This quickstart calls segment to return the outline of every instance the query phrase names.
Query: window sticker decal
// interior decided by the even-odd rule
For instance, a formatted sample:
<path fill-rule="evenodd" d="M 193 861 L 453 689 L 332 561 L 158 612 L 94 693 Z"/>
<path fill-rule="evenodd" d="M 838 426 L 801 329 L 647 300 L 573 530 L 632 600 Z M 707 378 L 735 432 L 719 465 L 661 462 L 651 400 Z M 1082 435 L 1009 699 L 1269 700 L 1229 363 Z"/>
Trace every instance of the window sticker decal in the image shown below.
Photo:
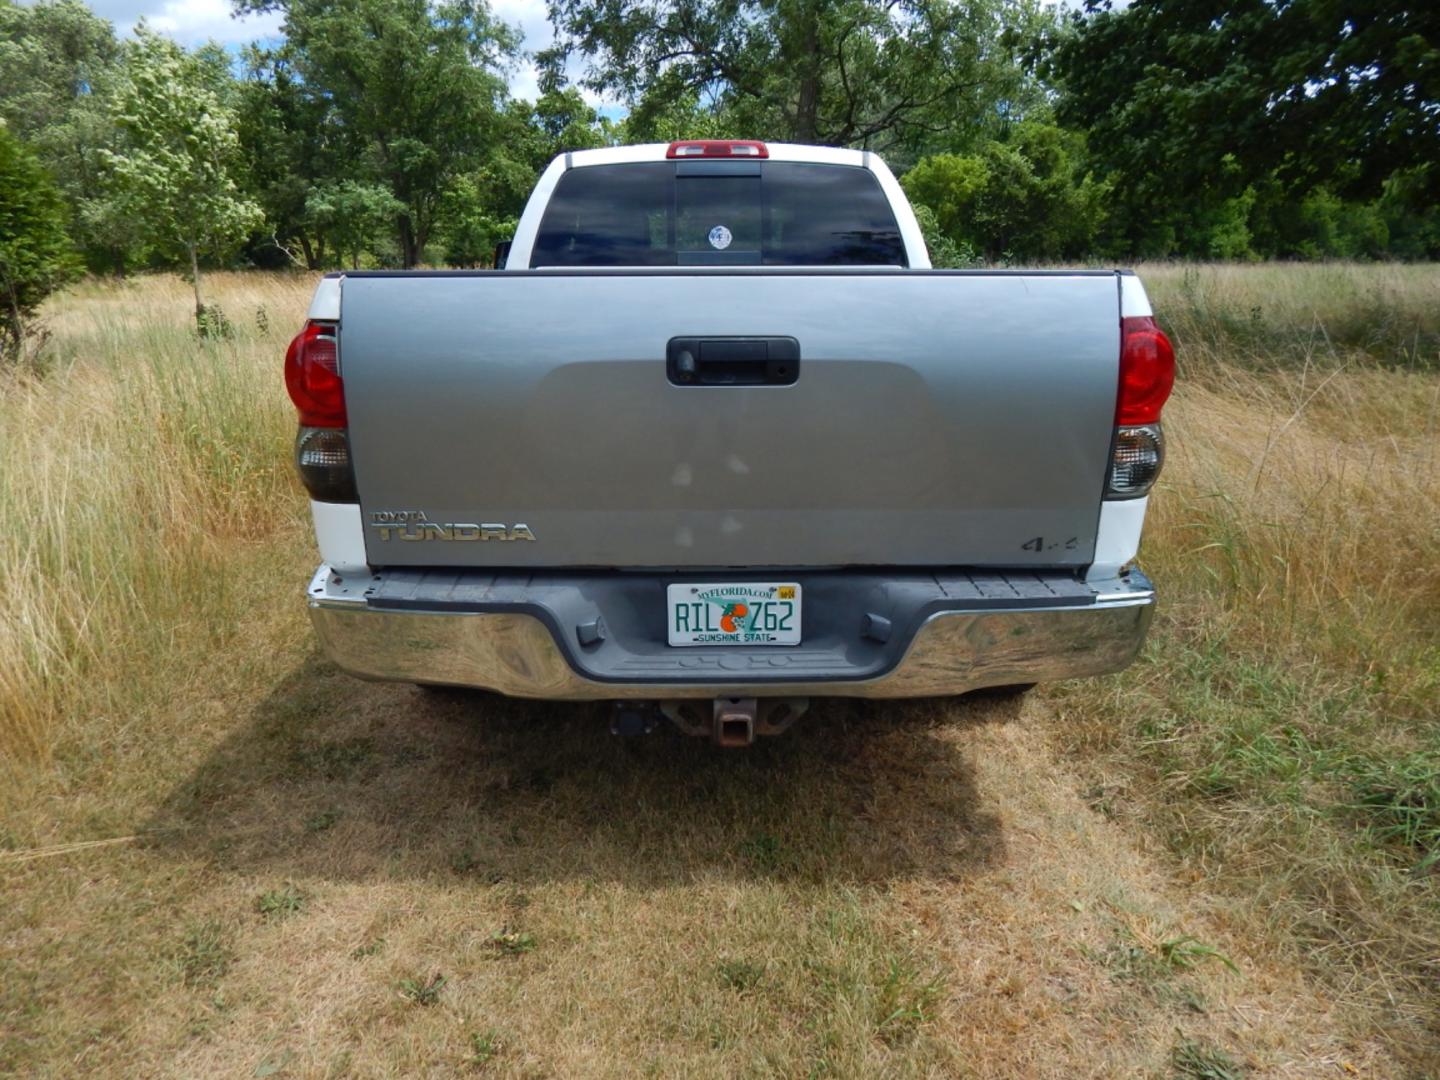
<path fill-rule="evenodd" d="M 725 250 L 732 243 L 732 233 L 725 225 L 717 225 L 708 233 L 708 239 L 711 246 L 718 250 Z"/>

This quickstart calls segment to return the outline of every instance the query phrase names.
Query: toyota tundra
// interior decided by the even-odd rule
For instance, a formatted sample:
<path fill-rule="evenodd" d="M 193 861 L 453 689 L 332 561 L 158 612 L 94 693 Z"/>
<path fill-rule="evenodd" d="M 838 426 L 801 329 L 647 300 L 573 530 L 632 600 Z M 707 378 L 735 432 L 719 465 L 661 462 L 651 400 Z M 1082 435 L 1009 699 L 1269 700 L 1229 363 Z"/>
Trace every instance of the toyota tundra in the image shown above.
<path fill-rule="evenodd" d="M 1132 662 L 1147 631 L 1156 593 L 1135 563 L 1149 493 L 1164 460 L 1160 415 L 1174 379 L 1173 354 L 1136 276 L 1120 270 L 932 270 L 916 218 L 892 173 L 873 152 L 745 141 L 697 141 L 565 153 L 543 172 L 498 270 L 344 272 L 323 278 L 284 365 L 299 420 L 295 462 L 309 495 L 322 563 L 308 586 L 309 612 L 326 656 L 360 677 L 479 688 L 530 698 L 615 700 L 618 727 L 643 728 L 655 712 L 730 745 L 782 728 L 816 696 L 898 697 L 942 695 L 1114 672 Z"/>

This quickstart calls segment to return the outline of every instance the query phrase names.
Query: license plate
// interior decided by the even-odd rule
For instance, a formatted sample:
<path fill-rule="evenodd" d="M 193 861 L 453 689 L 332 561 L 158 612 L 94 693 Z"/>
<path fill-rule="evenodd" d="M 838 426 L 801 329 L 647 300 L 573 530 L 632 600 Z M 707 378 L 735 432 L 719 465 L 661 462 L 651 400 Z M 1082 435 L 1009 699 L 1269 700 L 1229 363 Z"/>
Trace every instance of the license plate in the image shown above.
<path fill-rule="evenodd" d="M 667 588 L 668 644 L 674 646 L 748 645 L 777 646 L 798 645 L 801 640 L 801 587 L 795 583 L 704 583 L 700 584 L 670 584 Z"/>

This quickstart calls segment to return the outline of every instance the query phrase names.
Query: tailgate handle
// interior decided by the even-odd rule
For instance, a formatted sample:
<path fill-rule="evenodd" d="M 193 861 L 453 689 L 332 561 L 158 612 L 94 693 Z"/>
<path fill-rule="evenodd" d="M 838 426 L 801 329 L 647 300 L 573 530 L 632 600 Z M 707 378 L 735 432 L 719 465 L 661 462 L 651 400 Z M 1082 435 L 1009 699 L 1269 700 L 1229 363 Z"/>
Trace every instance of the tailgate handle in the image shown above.
<path fill-rule="evenodd" d="M 797 382 L 800 366 L 800 348 L 795 338 L 783 336 L 763 337 L 674 337 L 667 344 L 667 373 L 670 383 L 679 386 L 788 386 Z"/>

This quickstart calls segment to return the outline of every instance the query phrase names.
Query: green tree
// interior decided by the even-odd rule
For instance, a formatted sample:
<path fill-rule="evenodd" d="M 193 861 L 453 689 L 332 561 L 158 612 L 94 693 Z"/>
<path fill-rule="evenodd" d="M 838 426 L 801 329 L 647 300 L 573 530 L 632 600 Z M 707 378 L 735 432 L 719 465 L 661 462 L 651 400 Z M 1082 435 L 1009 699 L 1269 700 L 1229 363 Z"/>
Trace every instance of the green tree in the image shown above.
<path fill-rule="evenodd" d="M 42 0 L 32 5 L 20 5 L 8 0 L 0 0 L 0 111 L 13 133 L 30 143 L 66 121 L 75 102 L 89 96 L 97 84 L 108 78 L 121 52 L 110 25 L 77 0 Z"/>
<path fill-rule="evenodd" d="M 118 135 L 109 115 L 108 99 L 116 81 L 121 50 L 109 23 L 97 17 L 79 0 L 44 0 L 28 6 L 0 0 L 0 118 L 35 152 L 67 200 L 70 232 L 94 269 L 121 269 L 138 252 L 139 234 L 131 220 L 102 213 L 103 205 L 93 201 L 100 197 L 103 179 L 101 150 L 114 149 Z"/>
<path fill-rule="evenodd" d="M 328 239 L 337 255 L 342 261 L 348 258 L 352 268 L 358 268 L 362 255 L 371 250 L 376 237 L 382 234 L 405 208 L 384 186 L 349 180 L 344 180 L 327 184 L 311 191 L 305 203 L 307 224 L 311 233 L 321 241 Z"/>
<path fill-rule="evenodd" d="M 1037 260 L 1080 257 L 1092 253 L 1103 222 L 1107 188 L 1086 171 L 1082 142 L 1074 135 L 1041 121 L 1026 121 L 1016 126 L 1006 141 L 990 140 L 969 155 L 943 154 L 925 158 L 903 177 L 902 183 L 910 198 L 933 212 L 936 227 L 959 250 L 977 250 L 990 260 Z"/>
<path fill-rule="evenodd" d="M 569 151 L 589 149 L 614 143 L 617 134 L 612 124 L 597 115 L 574 88 L 543 94 L 538 101 L 512 100 L 500 116 L 496 136 L 477 171 L 455 178 L 441 203 L 438 230 L 447 264 L 458 266 L 489 266 L 497 243 L 510 239 L 538 176 L 556 156 Z"/>
<path fill-rule="evenodd" d="M 331 97 L 307 84 L 297 71 L 294 47 L 287 43 L 271 50 L 252 46 L 243 52 L 244 73 L 238 91 L 236 129 L 245 166 L 244 185 L 262 207 L 271 236 L 255 250 L 261 260 L 279 253 L 287 263 L 300 263 L 313 270 L 327 266 L 328 234 L 309 205 L 313 191 L 343 180 L 366 183 L 369 178 L 365 143 L 338 121 Z M 379 231 L 391 231 L 394 216 L 381 224 L 369 223 Z"/>
<path fill-rule="evenodd" d="M 913 204 L 925 206 L 933 216 L 938 232 L 956 243 L 964 243 L 966 237 L 978 235 L 975 209 L 981 195 L 990 184 L 990 173 L 985 161 L 978 155 L 939 154 L 924 159 L 902 177 L 902 185 Z"/>
<path fill-rule="evenodd" d="M 932 267 L 938 269 L 970 268 L 982 261 L 974 250 L 957 242 L 940 226 L 937 214 L 927 204 L 913 203 L 913 209 L 923 236 Z"/>
<path fill-rule="evenodd" d="M 717 139 L 754 137 L 756 132 L 739 129 L 736 116 L 703 105 L 699 91 L 686 87 L 676 73 L 670 72 L 660 78 L 638 99 L 620 122 L 618 134 L 620 143 L 668 142 L 691 139 Z"/>
<path fill-rule="evenodd" d="M 11 361 L 18 357 L 26 339 L 27 323 L 45 297 L 72 277 L 78 267 L 66 230 L 66 211 L 58 189 L 28 148 L 0 122 L 0 357 Z"/>
<path fill-rule="evenodd" d="M 1256 258 L 1251 222 L 1256 200 L 1254 188 L 1247 188 L 1238 195 L 1223 200 L 1193 206 L 1178 238 L 1180 247 L 1187 255 L 1226 261 L 1247 261 Z"/>
<path fill-rule="evenodd" d="M 556 43 L 541 54 L 550 86 L 559 85 L 567 59 L 578 52 L 589 61 L 584 82 L 596 90 L 623 94 L 643 120 L 665 113 L 669 103 L 690 94 L 725 114 L 727 127 L 751 136 L 881 148 L 910 145 L 961 129 L 983 130 L 1024 83 L 1005 27 L 1024 27 L 1043 17 L 1032 0 L 669 0 L 550 0 L 550 18 L 556 29 Z"/>
<path fill-rule="evenodd" d="M 466 188 L 464 195 L 454 186 L 447 198 L 447 218 L 454 224 L 454 211 L 465 211 L 464 199 L 474 199 L 469 208 L 494 220 L 518 217 L 540 172 L 559 154 L 602 146 L 614 141 L 615 134 L 608 122 L 602 120 L 574 88 L 544 94 L 535 104 L 522 100 L 510 101 L 500 117 L 495 137 L 485 154 L 478 172 L 462 178 Z"/>
<path fill-rule="evenodd" d="M 1416 196 L 1431 203 L 1440 200 L 1440 6 L 1426 0 L 1139 0 L 1113 11 L 1108 0 L 1088 0 L 1086 10 L 1074 15 L 1066 33 L 1056 36 L 1050 71 L 1061 87 L 1060 118 L 1087 130 L 1091 150 L 1136 193 L 1138 204 L 1154 206 L 1198 192 L 1233 198 L 1251 184 L 1273 178 L 1301 193 L 1326 183 L 1340 195 L 1366 198 L 1378 195 L 1392 173 L 1411 170 Z"/>
<path fill-rule="evenodd" d="M 395 220 L 403 264 L 414 267 L 421 259 L 439 219 L 445 195 L 457 178 L 477 168 L 496 137 L 505 86 L 499 70 L 515 56 L 516 34 L 493 18 L 484 0 L 448 0 L 434 5 L 424 0 L 237 0 L 237 10 L 282 10 L 295 70 L 309 93 L 324 97 L 334 121 L 364 149 L 361 157 L 346 164 L 351 178 L 378 181 L 403 205 Z"/>
<path fill-rule="evenodd" d="M 263 220 L 259 206 L 242 195 L 234 178 L 240 145 L 234 131 L 235 115 L 215 90 L 213 64 L 142 28 L 126 49 L 125 80 L 113 103 L 113 119 L 126 138 L 120 150 L 102 152 L 110 177 L 110 204 L 141 224 L 157 248 L 186 257 L 194 290 L 197 320 L 203 320 L 205 309 L 201 285 L 200 255 L 222 255 Z"/>
<path fill-rule="evenodd" d="M 1397 257 L 1415 260 L 1440 258 L 1440 205 L 1431 204 L 1419 210 L 1414 209 L 1418 201 L 1413 192 L 1406 190 L 1412 179 L 1409 174 L 1402 172 L 1392 176 L 1380 198 L 1375 202 L 1375 208 L 1386 230 L 1386 252 Z"/>
<path fill-rule="evenodd" d="M 504 216 L 487 206 L 490 201 L 475 178 L 463 177 L 448 192 L 443 206 L 444 228 L 444 260 L 449 266 L 478 267 L 490 265 L 497 243 L 513 237 L 518 220 L 517 216 Z"/>
<path fill-rule="evenodd" d="M 573 87 L 544 93 L 532 108 L 530 122 L 543 141 L 540 164 L 545 164 L 557 154 L 575 150 L 599 148 L 611 141 L 613 133 L 607 121 L 603 120 L 593 108 L 585 102 L 579 91 Z"/>

